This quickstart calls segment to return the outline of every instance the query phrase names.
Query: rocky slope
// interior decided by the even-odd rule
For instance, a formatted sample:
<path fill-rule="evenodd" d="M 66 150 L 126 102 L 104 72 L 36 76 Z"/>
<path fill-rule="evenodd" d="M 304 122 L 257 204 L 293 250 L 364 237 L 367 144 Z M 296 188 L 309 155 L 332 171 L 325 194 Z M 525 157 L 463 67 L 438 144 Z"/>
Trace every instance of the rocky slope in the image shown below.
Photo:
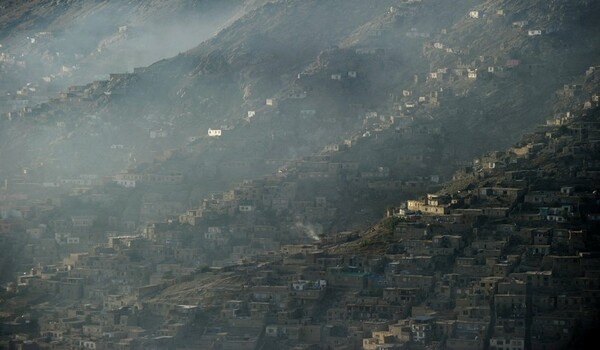
<path fill-rule="evenodd" d="M 456 208 L 479 208 L 476 204 L 470 206 L 466 203 L 470 197 L 475 204 L 480 188 L 507 187 L 520 187 L 526 194 L 529 192 L 560 191 L 561 187 L 569 186 L 584 194 L 578 204 L 575 213 L 570 216 L 569 222 L 555 227 L 566 227 L 573 230 L 582 228 L 588 232 L 596 232 L 598 224 L 593 217 L 598 213 L 598 204 L 593 202 L 597 188 L 597 173 L 600 168 L 597 150 L 600 110 L 598 100 L 600 89 L 600 75 L 598 70 L 592 68 L 572 83 L 557 92 L 552 104 L 555 114 L 533 132 L 524 134 L 519 142 L 504 151 L 495 151 L 482 155 L 474 160 L 473 165 L 462 169 L 455 174 L 452 181 L 447 181 L 435 195 L 450 196 L 457 201 Z M 337 254 L 348 254 L 377 255 L 393 252 L 399 237 L 394 234 L 394 227 L 403 222 L 419 222 L 420 218 L 411 218 L 390 215 L 347 243 L 327 243 L 331 252 Z M 526 203 L 521 203 L 511 208 L 504 219 L 491 220 L 491 224 L 501 223 L 528 226 L 518 218 L 520 212 L 531 210 Z M 600 247 L 599 237 L 595 234 L 589 234 L 581 251 L 596 252 Z M 503 205 L 501 201 L 494 204 L 498 206 Z M 493 168 L 488 164 L 495 164 Z"/>
<path fill-rule="evenodd" d="M 598 23 L 590 13 L 598 13 L 598 5 L 590 1 L 537 3 L 524 10 L 529 1 L 458 1 L 450 9 L 441 1 L 383 1 L 369 4 L 361 1 L 275 1 L 248 12 L 211 39 L 192 50 L 129 74 L 112 76 L 110 80 L 87 85 L 35 109 L 13 113 L 3 119 L 1 157 L 13 167 L 1 169 L 7 179 L 28 168 L 30 174 L 39 174 L 35 181 L 53 181 L 60 176 L 75 177 L 83 173 L 111 175 L 127 167 L 134 168 L 141 162 L 152 162 L 156 171 L 184 173 L 192 183 L 212 184 L 190 194 L 226 189 L 233 181 L 260 176 L 276 170 L 278 166 L 265 166 L 266 158 L 278 164 L 318 152 L 327 145 L 340 144 L 358 135 L 379 145 L 361 153 L 374 166 L 405 168 L 404 180 L 415 165 L 402 156 L 378 156 L 403 151 L 420 157 L 427 153 L 434 162 L 454 167 L 482 151 L 515 142 L 524 129 L 531 128 L 552 113 L 549 102 L 555 90 L 575 73 L 594 63 L 598 47 L 593 44 Z M 405 135 L 403 142 L 385 144 L 385 138 L 395 132 Z M 249 165 L 229 170 L 213 172 L 227 162 Z M 206 136 L 208 129 L 222 129 L 223 135 L 217 139 Z M 435 175 L 437 170 L 426 165 L 419 175 Z M 199 202 L 198 196 L 183 202 Z"/>
<path fill-rule="evenodd" d="M 145 66 L 163 58 L 170 57 L 194 47 L 217 32 L 221 28 L 247 11 L 259 5 L 261 1 L 229 1 L 225 3 L 210 1 L 173 1 L 168 3 L 157 1 L 130 3 L 114 1 L 58 1 L 41 0 L 24 2 L 12 1 L 3 2 L 0 17 L 0 66 L 3 72 L 0 82 L 1 103 L 0 111 L 4 112 L 16 104 L 15 100 L 31 105 L 45 101 L 71 85 L 81 84 L 107 77 L 109 73 L 132 71 L 133 67 Z"/>

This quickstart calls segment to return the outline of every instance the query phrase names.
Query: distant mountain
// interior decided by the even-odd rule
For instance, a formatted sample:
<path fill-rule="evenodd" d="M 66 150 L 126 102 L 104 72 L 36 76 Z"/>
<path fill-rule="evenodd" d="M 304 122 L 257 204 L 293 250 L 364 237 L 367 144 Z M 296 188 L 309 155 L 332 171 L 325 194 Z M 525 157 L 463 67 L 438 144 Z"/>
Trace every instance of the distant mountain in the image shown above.
<path fill-rule="evenodd" d="M 455 1 L 450 8 L 445 1 L 280 1 L 248 4 L 255 7 L 208 40 L 186 52 L 128 74 L 112 75 L 110 79 L 70 89 L 49 103 L 3 115 L 0 159 L 11 166 L 2 169 L 5 179 L 28 168 L 30 174 L 38 174 L 36 181 L 54 181 L 59 177 L 75 177 L 83 173 L 112 175 L 126 168 L 150 167 L 156 171 L 185 174 L 191 183 L 213 184 L 199 192 L 225 189 L 232 181 L 269 174 L 287 161 L 316 153 L 328 145 L 341 144 L 359 136 L 380 145 L 395 134 L 409 135 L 401 146 L 387 143 L 392 157 L 381 157 L 376 166 L 406 168 L 405 181 L 415 164 L 397 155 L 404 152 L 418 159 L 428 153 L 448 171 L 484 151 L 508 145 L 553 113 L 550 102 L 557 89 L 596 62 L 599 5 L 592 1 Z M 362 153 L 361 158 L 377 160 L 384 145 Z M 424 168 L 418 174 L 434 175 L 427 163 L 418 163 Z M 208 136 L 208 129 L 221 130 L 221 137 Z M 247 164 L 231 169 L 230 164 Z"/>
<path fill-rule="evenodd" d="M 261 1 L 190 1 L 186 0 L 165 2 L 159 1 L 130 2 L 112 1 L 60 1 L 40 0 L 23 2 L 18 1 L 2 2 L 0 14 L 0 67 L 3 73 L 0 79 L 0 99 L 12 100 L 15 95 L 18 100 L 28 100 L 30 105 L 38 101 L 44 102 L 69 86 L 103 79 L 113 72 L 131 72 L 134 67 L 145 66 L 163 58 L 169 57 L 194 47 L 217 32 L 221 28 L 257 5 Z M 12 104 L 4 103 L 4 107 L 0 106 L 0 111 L 4 112 Z"/>

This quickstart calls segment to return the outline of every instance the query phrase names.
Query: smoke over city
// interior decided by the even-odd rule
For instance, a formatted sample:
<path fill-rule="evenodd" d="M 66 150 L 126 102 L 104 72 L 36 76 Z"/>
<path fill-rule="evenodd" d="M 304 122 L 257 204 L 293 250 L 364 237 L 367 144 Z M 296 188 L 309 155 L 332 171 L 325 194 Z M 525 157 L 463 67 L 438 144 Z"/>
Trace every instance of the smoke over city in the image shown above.
<path fill-rule="evenodd" d="M 600 130 L 600 2 L 587 0 L 230 0 L 117 1 L 113 0 L 32 0 L 0 2 L 0 350 L 46 349 L 149 350 L 229 349 L 234 350 L 300 349 L 312 350 L 405 349 L 585 349 L 598 325 L 600 278 L 600 198 L 598 190 Z"/>

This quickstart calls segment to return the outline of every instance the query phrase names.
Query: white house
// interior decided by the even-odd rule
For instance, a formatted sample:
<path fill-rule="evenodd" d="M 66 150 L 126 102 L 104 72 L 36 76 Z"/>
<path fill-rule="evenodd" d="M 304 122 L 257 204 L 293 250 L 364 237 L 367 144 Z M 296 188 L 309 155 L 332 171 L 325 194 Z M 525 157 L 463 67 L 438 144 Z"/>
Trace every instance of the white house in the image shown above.
<path fill-rule="evenodd" d="M 328 144 L 330 145 L 326 145 L 324 149 L 327 152 L 335 152 L 339 151 L 339 144 Z"/>
<path fill-rule="evenodd" d="M 468 79 L 477 79 L 477 70 L 475 69 L 473 70 L 468 70 Z"/>
<path fill-rule="evenodd" d="M 218 137 L 222 135 L 222 130 L 220 129 L 210 129 L 209 127 L 208 132 L 208 136 L 213 137 Z"/>
<path fill-rule="evenodd" d="M 528 35 L 531 36 L 535 36 L 542 35 L 542 31 L 540 30 L 528 30 Z"/>
<path fill-rule="evenodd" d="M 474 19 L 478 19 L 480 14 L 479 15 L 479 11 L 470 11 L 469 13 L 469 17 Z"/>

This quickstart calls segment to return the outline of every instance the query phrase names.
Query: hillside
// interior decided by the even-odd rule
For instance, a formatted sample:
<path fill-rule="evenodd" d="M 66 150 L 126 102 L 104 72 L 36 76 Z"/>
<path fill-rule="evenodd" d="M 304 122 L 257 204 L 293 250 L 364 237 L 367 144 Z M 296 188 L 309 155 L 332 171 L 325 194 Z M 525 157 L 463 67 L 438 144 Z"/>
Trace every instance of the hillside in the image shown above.
<path fill-rule="evenodd" d="M 584 16 L 598 12 L 597 5 L 583 0 L 569 5 L 538 3 L 521 18 L 524 2 L 458 1 L 450 10 L 437 1 L 405 2 L 385 1 L 372 4 L 363 2 L 276 1 L 257 6 L 222 30 L 219 34 L 190 51 L 127 74 L 112 74 L 109 80 L 71 88 L 49 103 L 3 115 L 1 156 L 4 160 L 3 177 L 14 183 L 57 183 L 84 175 L 111 176 L 123 171 L 183 174 L 186 197 L 175 199 L 181 203 L 199 203 L 211 191 L 223 191 L 240 180 L 256 178 L 274 172 L 282 165 L 316 153 L 329 146 L 346 144 L 362 138 L 376 146 L 341 154 L 358 155 L 367 161 L 366 167 L 397 169 L 391 175 L 400 181 L 411 181 L 417 176 L 446 176 L 480 152 L 508 145 L 552 113 L 550 101 L 556 90 L 577 73 L 594 64 L 598 48 L 593 43 L 597 22 Z M 221 138 L 206 136 L 209 129 L 222 130 Z M 378 209 L 394 203 L 389 200 L 379 201 Z M 394 147 L 401 147 L 405 155 L 399 155 Z M 528 35 L 539 27 L 542 34 Z M 583 19 L 587 26 L 577 25 Z"/>
<path fill-rule="evenodd" d="M 3 74 L 0 80 L 0 112 L 4 113 L 24 105 L 33 105 L 45 102 L 70 86 L 108 78 L 109 73 L 132 71 L 134 67 L 146 66 L 160 59 L 173 56 L 194 47 L 216 33 L 229 22 L 258 5 L 261 1 L 230 1 L 218 4 L 212 1 L 172 1 L 168 3 L 157 1 L 148 1 L 136 3 L 128 3 L 113 1 L 60 1 L 41 0 L 37 1 L 4 1 L 0 13 L 0 70 Z"/>
<path fill-rule="evenodd" d="M 584 348 L 597 326 L 600 307 L 600 197 L 598 193 L 600 137 L 599 2 L 584 0 L 412 0 L 136 1 L 0 1 L 0 88 L 13 94 L 16 82 L 43 74 L 41 85 L 24 83 L 17 96 L 1 94 L 11 111 L 0 111 L 0 325 L 0 348 L 105 349 L 327 349 L 504 350 Z M 35 103 L 35 97 L 58 89 L 62 91 L 44 103 Z M 111 75 L 89 77 L 93 70 L 117 69 Z M 63 89 L 49 71 L 61 70 Z M 50 56 L 54 63 L 29 69 Z M 60 46 L 60 56 L 49 49 Z"/>
<path fill-rule="evenodd" d="M 256 347 L 273 349 L 301 344 L 321 348 L 334 343 L 356 349 L 366 343 L 393 347 L 459 349 L 465 347 L 483 349 L 508 341 L 519 348 L 553 346 L 560 348 L 577 348 L 588 342 L 596 326 L 597 301 L 590 296 L 598 282 L 599 252 L 597 186 L 599 166 L 598 152 L 600 107 L 597 98 L 600 87 L 600 71 L 588 70 L 585 75 L 572 83 L 580 91 L 576 95 L 560 92 L 553 101 L 558 115 L 505 151 L 495 151 L 478 157 L 471 167 L 459 172 L 436 193 L 388 210 L 388 217 L 360 234 L 331 234 L 322 236 L 322 241 L 314 244 L 283 245 L 277 253 L 269 251 L 245 258 L 245 264 L 196 271 L 179 280 L 164 285 L 143 299 L 143 318 L 155 317 L 149 328 L 157 328 L 181 319 L 178 302 L 198 308 L 173 339 L 174 345 L 184 342 L 192 333 L 202 331 L 202 336 L 193 342 L 198 346 L 239 344 L 240 338 Z M 412 328 L 423 324 L 428 327 L 423 336 Z M 544 334 L 561 328 L 561 336 L 548 337 Z M 576 306 L 561 304 L 567 300 L 581 300 Z M 169 307 L 173 312 L 168 315 L 160 311 Z M 311 335 L 321 329 L 328 329 L 318 336 Z"/>
<path fill-rule="evenodd" d="M 554 116 L 548 119 L 545 125 L 538 126 L 534 132 L 523 135 L 520 141 L 505 151 L 494 151 L 476 158 L 471 166 L 464 167 L 454 175 L 452 180 L 444 183 L 440 190 L 431 195 L 452 198 L 445 214 L 467 215 L 470 209 L 475 216 L 477 211 L 491 206 L 505 210 L 504 215 L 484 217 L 482 222 L 471 223 L 470 228 L 496 224 L 529 226 L 521 217 L 526 211 L 534 216 L 537 206 L 527 199 L 528 192 L 533 197 L 537 194 L 559 191 L 566 186 L 577 190 L 581 195 L 576 212 L 566 215 L 568 224 L 558 226 L 573 229 L 583 228 L 589 232 L 583 250 L 594 252 L 600 248 L 600 239 L 593 233 L 597 225 L 594 218 L 598 210 L 592 199 L 597 187 L 598 156 L 597 147 L 599 111 L 597 98 L 600 87 L 600 76 L 596 70 L 590 69 L 586 74 L 556 93 L 553 104 Z M 337 244 L 326 243 L 333 254 L 345 254 L 378 255 L 394 251 L 402 245 L 402 236 L 397 228 L 406 225 L 417 225 L 433 229 L 436 224 L 445 225 L 443 220 L 431 220 L 431 213 L 410 208 L 410 203 L 404 202 L 401 206 L 388 209 L 386 218 L 361 234 L 359 238 L 349 243 Z M 487 191 L 497 189 L 505 188 L 522 191 L 519 198 L 508 199 L 501 194 L 486 195 Z M 566 87 L 578 89 L 575 95 Z M 556 203 L 550 201 L 543 204 L 551 205 Z M 472 239 L 470 233 L 466 233 L 468 239 Z"/>

